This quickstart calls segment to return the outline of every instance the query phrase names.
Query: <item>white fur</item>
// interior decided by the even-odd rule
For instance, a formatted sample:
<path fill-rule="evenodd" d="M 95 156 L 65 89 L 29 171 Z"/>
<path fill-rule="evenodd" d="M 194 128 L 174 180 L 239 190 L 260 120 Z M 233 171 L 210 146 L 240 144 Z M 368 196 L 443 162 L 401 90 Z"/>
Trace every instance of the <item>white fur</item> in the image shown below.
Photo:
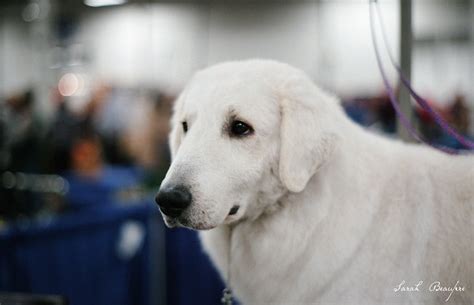
<path fill-rule="evenodd" d="M 220 64 L 200 72 L 194 77 L 176 104 L 170 141 L 174 161 L 162 185 L 183 183 L 191 187 L 193 203 L 180 219 L 164 218 L 169 226 L 182 225 L 197 229 L 209 229 L 200 233 L 204 247 L 224 277 L 228 266 L 229 224 L 233 227 L 231 256 L 232 286 L 238 298 L 245 304 L 443 304 L 450 292 L 429 292 L 428 288 L 432 281 L 440 281 L 442 286 L 465 286 L 465 292 L 454 292 L 447 303 L 454 304 L 471 304 L 474 272 L 473 236 L 474 160 L 473 156 L 450 156 L 423 146 L 406 144 L 369 133 L 350 121 L 344 114 L 337 99 L 317 88 L 302 72 L 287 65 L 271 61 L 252 60 Z M 255 128 L 254 135 L 238 139 L 227 136 L 226 123 L 233 114 Z M 404 280 L 410 287 L 424 280 L 419 292 L 397 292 L 393 290 Z M 235 205 L 241 206 L 237 214 L 229 216 L 229 210 Z M 184 135 L 181 124 L 185 119 L 190 130 Z"/>

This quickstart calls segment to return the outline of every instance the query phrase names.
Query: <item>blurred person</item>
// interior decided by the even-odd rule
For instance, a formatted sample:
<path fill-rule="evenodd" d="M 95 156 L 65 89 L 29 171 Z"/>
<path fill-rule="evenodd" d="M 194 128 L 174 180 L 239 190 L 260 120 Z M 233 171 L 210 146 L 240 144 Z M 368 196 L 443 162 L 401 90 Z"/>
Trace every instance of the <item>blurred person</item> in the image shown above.
<path fill-rule="evenodd" d="M 423 136 L 429 141 L 436 144 L 458 149 L 463 149 L 464 147 L 461 143 L 442 129 L 431 115 L 425 110 L 420 107 L 416 107 L 416 114 L 419 121 L 420 130 Z M 436 103 L 429 101 L 432 108 L 455 130 L 459 133 L 464 135 L 468 135 L 469 129 L 469 109 L 466 105 L 463 97 L 457 94 L 451 106 L 443 108 L 436 106 Z"/>
<path fill-rule="evenodd" d="M 50 173 L 62 173 L 70 168 L 70 153 L 73 141 L 75 130 L 79 124 L 80 118 L 67 107 L 67 102 L 64 96 L 62 96 L 56 88 L 52 92 L 52 101 L 56 108 L 55 115 L 48 134 L 47 141 L 48 152 L 47 155 L 49 157 L 46 163 L 46 170 Z"/>
<path fill-rule="evenodd" d="M 169 163 L 169 154 L 167 150 L 167 139 L 169 120 L 171 113 L 171 105 L 175 98 L 173 94 L 155 93 L 150 94 L 143 91 L 119 88 L 101 87 L 97 88 L 86 110 L 87 115 L 103 141 L 105 159 L 112 164 L 137 165 L 143 168 L 152 169 Z"/>
<path fill-rule="evenodd" d="M 443 132 L 434 119 L 431 114 L 421 107 L 417 106 L 414 110 L 415 112 L 415 116 L 418 120 L 419 129 L 423 137 L 427 140 L 431 142 L 435 141 L 440 138 L 443 134 Z M 446 111 L 442 108 L 437 105 L 439 104 L 432 100 L 427 100 L 429 104 L 432 109 L 443 117 L 447 119 L 448 115 Z"/>
<path fill-rule="evenodd" d="M 466 135 L 469 133 L 470 121 L 470 110 L 465 100 L 464 96 L 460 95 L 456 95 L 452 104 L 448 111 L 449 113 L 450 122 L 452 125 L 452 127 L 460 133 Z"/>
<path fill-rule="evenodd" d="M 376 130 L 380 130 L 386 133 L 394 133 L 396 128 L 396 121 L 395 112 L 389 100 L 387 95 L 379 95 L 381 96 L 355 98 L 348 101 L 343 105 L 348 116 L 356 122 L 364 126 L 370 126 Z"/>
<path fill-rule="evenodd" d="M 49 171 L 56 173 L 61 173 L 70 170 L 76 170 L 86 176 L 90 175 L 94 176 L 93 172 L 102 167 L 98 164 L 106 161 L 114 163 L 117 148 L 115 146 L 116 139 L 112 135 L 105 133 L 100 133 L 100 120 L 97 119 L 104 110 L 104 106 L 107 102 L 111 89 L 105 85 L 100 85 L 92 92 L 91 96 L 82 109 L 71 110 L 67 99 L 59 93 L 57 89 L 53 90 L 52 98 L 57 108 L 56 114 L 51 127 L 48 138 L 50 142 L 50 150 Z"/>
<path fill-rule="evenodd" d="M 167 168 L 171 160 L 171 158 L 168 146 L 168 135 L 170 131 L 170 121 L 172 112 L 172 108 L 173 104 L 176 99 L 176 95 L 169 95 L 161 94 L 155 105 L 156 117 L 154 121 L 155 127 L 157 134 L 156 141 L 155 143 L 157 151 L 156 155 L 161 165 Z"/>
<path fill-rule="evenodd" d="M 158 184 L 160 184 L 165 175 L 170 162 L 170 155 L 168 147 L 168 143 L 169 123 L 171 115 L 171 110 L 175 97 L 173 94 L 156 93 L 150 98 L 137 99 L 131 108 L 129 115 L 130 122 L 126 132 L 123 138 L 123 143 L 124 147 L 135 163 L 145 170 L 146 174 L 144 183 L 146 187 L 153 189 Z"/>
<path fill-rule="evenodd" d="M 33 109 L 34 97 L 32 90 L 28 90 L 22 93 L 7 98 L 5 105 L 6 108 L 4 117 L 3 140 L 7 156 L 6 169 L 13 171 L 17 171 L 34 172 L 38 171 L 39 163 L 38 154 L 32 154 L 32 151 L 37 151 L 41 136 L 39 122 L 34 115 Z"/>
<path fill-rule="evenodd" d="M 102 140 L 104 156 L 108 163 L 120 165 L 132 165 L 132 160 L 122 145 L 122 139 L 129 125 L 130 115 L 136 101 L 136 95 L 133 90 L 118 88 L 113 88 L 107 85 L 101 84 L 94 91 L 90 102 L 86 108 L 86 113 L 91 122 Z"/>
<path fill-rule="evenodd" d="M 388 95 L 384 94 L 385 95 L 375 98 L 376 106 L 376 110 L 377 116 L 381 124 L 383 131 L 387 133 L 396 133 L 396 116 L 395 111 L 389 99 Z"/>
<path fill-rule="evenodd" d="M 135 102 L 130 112 L 129 118 L 130 120 L 129 125 L 125 134 L 123 142 L 126 149 L 137 164 L 145 168 L 155 168 L 163 164 L 167 165 L 169 162 L 169 154 L 167 151 L 167 137 L 169 130 L 169 121 L 171 114 L 171 105 L 174 100 L 174 96 L 163 94 L 157 94 L 152 100 L 144 99 L 140 99 Z"/>
<path fill-rule="evenodd" d="M 42 149 L 41 142 L 42 138 L 40 125 L 33 112 L 34 96 L 32 90 L 27 91 L 14 95 L 6 99 L 5 103 L 2 108 L 2 125 L 1 129 L 2 137 L 1 141 L 2 149 L 2 161 L 0 174 L 13 176 L 16 172 L 28 173 L 38 173 L 41 169 L 41 153 Z M 10 185 L 6 185 L 2 178 L 0 186 L 0 216 L 4 216 L 8 218 L 15 218 L 22 215 L 26 216 L 33 215 L 38 212 L 43 204 L 41 197 L 37 196 L 30 191 L 26 189 L 26 181 L 20 181 L 12 180 Z"/>
<path fill-rule="evenodd" d="M 87 178 L 97 178 L 101 173 L 104 163 L 102 156 L 102 147 L 100 139 L 90 126 L 85 125 L 79 131 L 80 134 L 75 136 L 71 147 L 70 156 L 70 168 L 73 173 L 79 176 Z"/>

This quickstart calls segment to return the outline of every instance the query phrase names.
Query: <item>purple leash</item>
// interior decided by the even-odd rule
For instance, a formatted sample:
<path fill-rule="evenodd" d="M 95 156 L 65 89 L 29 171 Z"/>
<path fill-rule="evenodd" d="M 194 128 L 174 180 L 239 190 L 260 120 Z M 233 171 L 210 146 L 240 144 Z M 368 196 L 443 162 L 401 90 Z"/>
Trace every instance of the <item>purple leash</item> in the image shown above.
<path fill-rule="evenodd" d="M 401 80 L 404 85 L 409 91 L 412 96 L 419 105 L 432 116 L 437 124 L 445 131 L 454 138 L 465 147 L 470 149 L 474 149 L 474 142 L 466 138 L 458 133 L 436 112 L 430 106 L 427 101 L 420 96 L 415 92 L 407 78 L 403 74 L 399 65 L 396 63 L 388 45 L 386 31 L 382 19 L 382 15 L 377 1 L 373 0 L 376 8 L 376 12 L 378 16 L 380 24 L 383 41 L 390 60 L 392 64 L 398 72 Z"/>
<path fill-rule="evenodd" d="M 418 134 L 413 126 L 401 110 L 393 89 L 390 85 L 386 74 L 383 67 L 376 39 L 374 20 L 372 9 L 372 6 L 370 5 L 370 24 L 374 48 L 378 66 L 388 93 L 390 101 L 405 128 L 408 130 L 412 137 L 419 141 L 438 149 L 451 154 L 455 154 L 459 152 L 454 149 L 444 146 L 430 143 L 424 139 Z M 420 106 L 432 116 L 437 124 L 446 132 L 452 136 L 467 148 L 474 149 L 474 143 L 456 132 L 455 130 L 451 128 L 443 118 L 431 108 L 427 102 L 415 92 L 409 82 L 403 74 L 400 67 L 395 62 L 389 49 L 382 21 L 380 21 L 383 39 L 391 62 L 398 72 L 403 85 L 407 88 L 411 95 Z M 370 4 L 375 3 L 380 20 L 381 16 L 377 3 L 377 0 L 370 0 Z"/>

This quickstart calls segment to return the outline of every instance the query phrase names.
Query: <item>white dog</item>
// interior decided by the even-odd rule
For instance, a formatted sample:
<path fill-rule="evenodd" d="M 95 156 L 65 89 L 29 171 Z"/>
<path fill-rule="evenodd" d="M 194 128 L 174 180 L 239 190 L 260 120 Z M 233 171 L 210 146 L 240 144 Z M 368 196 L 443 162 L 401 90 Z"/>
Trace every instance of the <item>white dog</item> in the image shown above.
<path fill-rule="evenodd" d="M 197 73 L 183 92 L 175 105 L 170 140 L 173 162 L 156 198 L 168 226 L 183 226 L 199 230 L 204 247 L 223 276 L 230 270 L 233 290 L 243 304 L 445 304 L 472 304 L 474 279 L 473 222 L 474 190 L 474 158 L 470 156 L 451 156 L 420 145 L 409 145 L 367 132 L 346 117 L 337 99 L 318 88 L 300 71 L 287 65 L 271 61 L 251 60 L 220 64 Z"/>

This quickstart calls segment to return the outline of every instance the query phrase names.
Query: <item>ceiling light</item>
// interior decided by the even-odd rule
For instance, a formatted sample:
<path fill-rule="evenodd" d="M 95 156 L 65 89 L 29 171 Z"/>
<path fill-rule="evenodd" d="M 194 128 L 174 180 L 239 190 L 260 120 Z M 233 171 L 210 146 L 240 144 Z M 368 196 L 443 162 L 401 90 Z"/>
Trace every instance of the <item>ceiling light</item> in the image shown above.
<path fill-rule="evenodd" d="M 127 2 L 127 0 L 84 0 L 84 3 L 88 6 L 95 7 L 108 6 L 119 5 L 123 4 Z"/>
<path fill-rule="evenodd" d="M 78 92 L 79 88 L 80 90 L 80 84 L 81 86 L 80 80 L 76 74 L 71 73 L 67 73 L 62 76 L 59 81 L 58 86 L 59 93 L 63 96 L 71 96 Z"/>

